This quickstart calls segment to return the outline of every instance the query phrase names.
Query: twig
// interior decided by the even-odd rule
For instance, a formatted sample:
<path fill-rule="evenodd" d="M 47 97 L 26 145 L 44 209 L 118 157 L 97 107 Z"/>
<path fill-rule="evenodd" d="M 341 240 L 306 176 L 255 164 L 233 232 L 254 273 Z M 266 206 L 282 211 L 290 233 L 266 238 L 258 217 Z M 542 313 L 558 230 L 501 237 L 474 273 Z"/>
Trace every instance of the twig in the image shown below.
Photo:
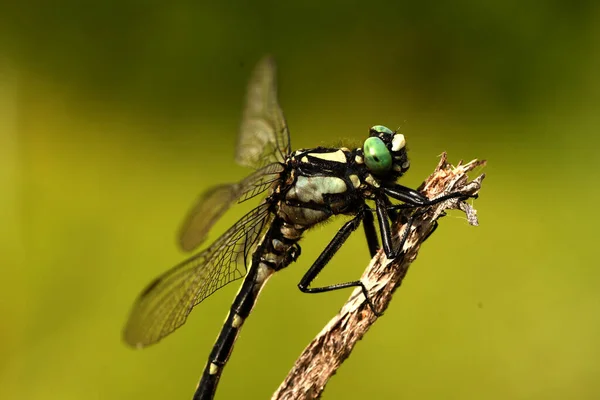
<path fill-rule="evenodd" d="M 355 345 L 377 319 L 366 303 L 360 289 L 356 289 L 337 315 L 331 320 L 307 347 L 300 356 L 286 378 L 272 397 L 272 400 L 315 399 L 320 397 L 328 380 L 350 354 Z M 394 292 L 400 285 L 410 265 L 415 259 L 422 243 L 432 232 L 436 224 L 436 220 L 444 215 L 444 209 L 460 209 L 465 213 L 470 224 L 476 226 L 478 222 L 475 209 L 469 203 L 455 199 L 451 199 L 426 209 L 416 214 L 403 248 L 404 256 L 391 260 L 387 259 L 383 251 L 379 252 L 371 261 L 361 279 L 366 286 L 376 308 L 382 313 L 388 306 Z M 477 194 L 486 175 L 482 174 L 468 182 L 467 173 L 479 166 L 485 165 L 485 161 L 474 160 L 466 164 L 459 163 L 455 168 L 446 162 L 447 157 L 444 152 L 436 169 L 418 189 L 429 198 L 456 191 L 471 195 Z M 406 224 L 397 228 L 400 236 L 406 228 Z M 408 217 L 411 213 L 405 210 L 404 216 Z"/>

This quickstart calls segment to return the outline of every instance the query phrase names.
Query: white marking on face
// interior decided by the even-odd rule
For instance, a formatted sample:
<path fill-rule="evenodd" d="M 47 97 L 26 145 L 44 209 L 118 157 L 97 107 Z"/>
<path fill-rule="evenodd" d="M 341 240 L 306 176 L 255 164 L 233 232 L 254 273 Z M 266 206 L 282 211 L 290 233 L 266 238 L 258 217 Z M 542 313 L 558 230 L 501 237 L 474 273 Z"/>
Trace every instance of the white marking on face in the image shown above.
<path fill-rule="evenodd" d="M 232 325 L 232 327 L 237 329 L 238 328 L 243 324 L 244 320 L 242 317 L 237 314 L 235 314 L 233 318 Z"/>
<path fill-rule="evenodd" d="M 410 165 L 410 163 L 408 160 L 406 161 L 402 164 L 402 168 L 404 169 L 408 169 Z"/>
<path fill-rule="evenodd" d="M 380 185 L 378 181 L 370 174 L 365 178 L 365 181 L 369 184 L 374 187 L 380 187 Z"/>
<path fill-rule="evenodd" d="M 362 157 L 357 155 L 355 157 L 355 162 L 358 164 L 363 164 L 363 162 L 364 162 Z"/>
<path fill-rule="evenodd" d="M 357 188 L 359 187 L 361 183 L 359 177 L 356 175 L 350 175 L 349 177 L 354 187 Z"/>
<path fill-rule="evenodd" d="M 209 367 L 209 373 L 210 375 L 214 375 L 218 373 L 219 369 L 219 366 L 213 363 L 211 363 Z"/>
<path fill-rule="evenodd" d="M 344 163 L 346 162 L 346 155 L 341 149 L 334 152 L 322 153 L 309 153 L 310 156 L 313 157 L 329 161 Z"/>
<path fill-rule="evenodd" d="M 392 151 L 396 152 L 400 150 L 405 147 L 406 144 L 404 135 L 402 134 L 396 133 L 398 134 L 395 134 L 392 140 Z"/>

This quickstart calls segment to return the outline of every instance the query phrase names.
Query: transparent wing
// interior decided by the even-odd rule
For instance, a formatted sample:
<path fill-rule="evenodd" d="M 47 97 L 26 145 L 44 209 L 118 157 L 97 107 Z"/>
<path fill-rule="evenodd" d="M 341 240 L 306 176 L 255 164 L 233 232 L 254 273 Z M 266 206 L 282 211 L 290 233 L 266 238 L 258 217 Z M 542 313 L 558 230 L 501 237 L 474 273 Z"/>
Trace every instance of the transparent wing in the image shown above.
<path fill-rule="evenodd" d="M 141 293 L 134 306 L 124 331 L 124 340 L 132 346 L 141 347 L 154 343 L 172 332 L 183 324 L 192 308 L 224 285 L 244 276 L 246 272 L 245 262 L 260 237 L 262 237 L 270 225 L 273 215 L 269 210 L 269 203 L 263 203 L 243 217 L 206 250 L 181 263 L 157 278 Z"/>
<path fill-rule="evenodd" d="M 258 170 L 238 183 L 219 185 L 211 188 L 201 195 L 198 201 L 188 213 L 178 235 L 180 247 L 185 251 L 191 251 L 203 242 L 211 228 L 233 203 L 247 200 L 263 192 L 272 186 L 278 179 L 284 168 L 280 163 L 272 163 Z"/>
<path fill-rule="evenodd" d="M 282 162 L 290 151 L 290 142 L 289 133 L 284 116 L 277 99 L 276 76 L 276 67 L 273 59 L 267 56 L 257 64 L 248 85 L 246 103 L 236 149 L 236 163 L 253 168 L 258 168 L 271 162 Z"/>

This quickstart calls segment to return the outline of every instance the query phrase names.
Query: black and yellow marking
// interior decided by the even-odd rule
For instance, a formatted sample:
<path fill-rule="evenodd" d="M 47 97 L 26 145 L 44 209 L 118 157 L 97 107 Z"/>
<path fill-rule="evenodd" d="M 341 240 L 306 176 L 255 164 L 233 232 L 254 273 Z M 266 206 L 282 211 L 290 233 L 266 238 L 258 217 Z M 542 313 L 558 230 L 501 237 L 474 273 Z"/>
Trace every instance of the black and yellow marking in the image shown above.
<path fill-rule="evenodd" d="M 213 400 L 219 380 L 239 334 L 269 277 L 298 259 L 301 251 L 298 242 L 306 230 L 336 215 L 348 215 L 353 217 L 344 224 L 303 276 L 298 286 L 305 293 L 319 293 L 353 287 L 360 287 L 373 313 L 379 315 L 360 280 L 318 287 L 310 287 L 313 281 L 351 234 L 362 224 L 371 257 L 380 249 L 377 226 L 381 237 L 381 246 L 388 258 L 396 257 L 404 244 L 392 241 L 391 223 L 395 218 L 397 208 L 426 207 L 451 198 L 462 197 L 462 193 L 452 193 L 430 200 L 414 190 L 395 183 L 410 167 L 404 135 L 380 125 L 372 126 L 362 148 L 316 148 L 291 152 L 289 131 L 276 97 L 275 67 L 271 58 L 265 58 L 257 67 L 251 79 L 235 158 L 239 164 L 254 168 L 255 172 L 238 183 L 218 186 L 208 191 L 194 207 L 180 236 L 181 248 L 191 250 L 201 243 L 220 216 L 235 202 L 246 200 L 268 190 L 268 195 L 261 204 L 239 220 L 210 246 L 174 267 L 151 282 L 137 299 L 124 332 L 124 341 L 137 348 L 155 343 L 181 326 L 185 321 L 191 309 L 224 285 L 246 275 L 209 356 L 193 400 Z M 374 202 L 374 210 L 366 204 L 366 200 Z M 404 204 L 392 205 L 392 198 Z"/>

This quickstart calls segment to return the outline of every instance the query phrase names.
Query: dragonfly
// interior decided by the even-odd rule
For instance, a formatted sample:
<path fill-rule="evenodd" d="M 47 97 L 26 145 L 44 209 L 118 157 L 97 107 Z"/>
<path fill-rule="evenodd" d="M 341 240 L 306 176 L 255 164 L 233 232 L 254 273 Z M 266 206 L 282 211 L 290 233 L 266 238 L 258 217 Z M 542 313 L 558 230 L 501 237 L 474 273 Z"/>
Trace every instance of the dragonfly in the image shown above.
<path fill-rule="evenodd" d="M 260 204 L 245 215 L 210 245 L 156 278 L 138 296 L 123 332 L 125 343 L 140 348 L 156 343 L 184 324 L 192 309 L 220 288 L 235 280 L 244 278 L 210 354 L 193 397 L 197 400 L 213 399 L 224 367 L 229 358 L 240 330 L 251 312 L 268 278 L 297 260 L 301 252 L 299 242 L 306 230 L 334 216 L 343 215 L 351 217 L 334 236 L 297 285 L 305 293 L 319 293 L 348 288 L 360 288 L 371 311 L 379 315 L 363 283 L 359 280 L 316 287 L 310 285 L 348 238 L 362 223 L 371 258 L 380 250 L 375 219 L 380 233 L 382 247 L 388 259 L 399 257 L 405 237 L 399 243 L 391 228 L 398 208 L 418 208 L 432 206 L 449 198 L 469 198 L 458 191 L 430 199 L 413 189 L 401 185 L 396 182 L 410 167 L 404 135 L 381 125 L 372 126 L 362 147 L 353 149 L 322 147 L 292 151 L 288 127 L 277 97 L 275 61 L 269 55 L 258 62 L 248 84 L 245 107 L 236 147 L 235 161 L 255 171 L 237 183 L 219 185 L 207 190 L 189 212 L 179 233 L 179 246 L 186 251 L 193 251 L 203 243 L 212 227 L 231 206 L 267 192 Z"/>

